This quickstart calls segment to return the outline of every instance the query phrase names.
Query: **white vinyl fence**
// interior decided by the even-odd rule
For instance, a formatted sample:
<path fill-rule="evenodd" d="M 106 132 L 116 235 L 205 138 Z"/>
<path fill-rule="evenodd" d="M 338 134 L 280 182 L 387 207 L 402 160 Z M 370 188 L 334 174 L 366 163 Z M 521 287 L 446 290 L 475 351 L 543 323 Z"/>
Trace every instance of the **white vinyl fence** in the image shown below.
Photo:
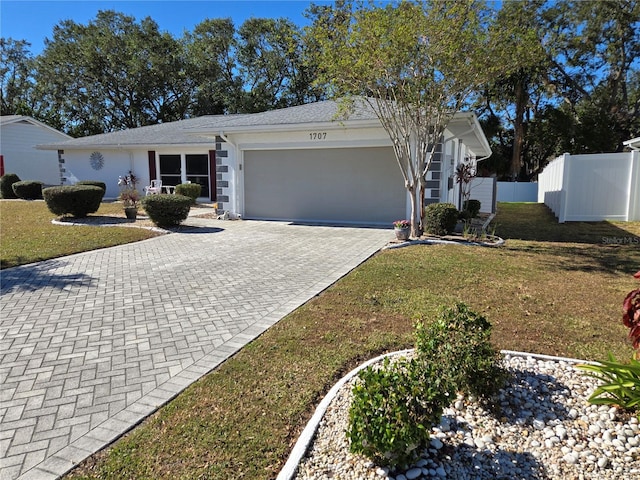
<path fill-rule="evenodd" d="M 604 220 L 635 221 L 640 220 L 640 151 L 623 153 L 578 155 L 564 154 L 549 163 L 538 177 L 538 202 L 544 202 L 554 213 L 561 224 L 567 221 L 599 221 Z"/>
<path fill-rule="evenodd" d="M 481 204 L 480 213 L 496 213 L 496 177 L 473 177 L 470 187 L 470 199 L 480 200 Z"/>
<path fill-rule="evenodd" d="M 497 182 L 497 202 L 538 202 L 538 184 L 530 182 Z"/>

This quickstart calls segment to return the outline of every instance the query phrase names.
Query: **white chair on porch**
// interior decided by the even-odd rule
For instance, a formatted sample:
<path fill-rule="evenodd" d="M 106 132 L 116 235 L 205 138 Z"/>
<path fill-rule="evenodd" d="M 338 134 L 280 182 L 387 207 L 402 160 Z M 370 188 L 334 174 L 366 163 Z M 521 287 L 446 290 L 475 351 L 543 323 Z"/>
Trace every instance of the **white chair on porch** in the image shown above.
<path fill-rule="evenodd" d="M 151 180 L 151 184 L 148 186 L 144 187 L 145 195 L 155 194 L 159 194 L 162 193 L 162 181 L 160 180 Z"/>

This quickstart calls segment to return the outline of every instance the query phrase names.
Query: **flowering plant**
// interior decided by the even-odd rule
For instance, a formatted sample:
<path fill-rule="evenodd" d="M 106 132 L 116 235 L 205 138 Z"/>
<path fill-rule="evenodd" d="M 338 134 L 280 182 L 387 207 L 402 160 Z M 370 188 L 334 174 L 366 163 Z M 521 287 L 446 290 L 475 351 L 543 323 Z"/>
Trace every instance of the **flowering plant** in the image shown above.
<path fill-rule="evenodd" d="M 410 228 L 411 224 L 412 223 L 408 220 L 397 220 L 393 222 L 394 227 L 397 228 L 401 229 Z"/>
<path fill-rule="evenodd" d="M 140 197 L 136 187 L 138 182 L 138 178 L 130 170 L 127 175 L 118 177 L 118 185 L 120 188 L 120 194 L 118 198 L 123 202 L 125 208 L 137 207 L 137 203 Z"/>
<path fill-rule="evenodd" d="M 628 293 L 623 302 L 623 324 L 630 329 L 629 336 L 633 343 L 633 347 L 636 351 L 636 357 L 640 351 L 640 288 L 636 288 Z M 640 281 L 640 270 L 633 276 Z"/>

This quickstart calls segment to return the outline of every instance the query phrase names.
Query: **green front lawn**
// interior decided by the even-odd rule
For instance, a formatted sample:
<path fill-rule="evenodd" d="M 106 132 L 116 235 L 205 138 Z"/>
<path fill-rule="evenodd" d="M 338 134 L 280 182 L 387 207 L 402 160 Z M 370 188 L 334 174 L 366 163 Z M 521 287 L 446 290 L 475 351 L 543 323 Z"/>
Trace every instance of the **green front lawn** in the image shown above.
<path fill-rule="evenodd" d="M 379 253 L 321 294 L 278 323 L 220 367 L 200 380 L 113 446 L 80 465 L 68 478 L 206 479 L 274 479 L 318 402 L 339 377 L 366 359 L 383 352 L 411 346 L 413 323 L 419 317 L 428 322 L 439 308 L 462 300 L 494 323 L 493 341 L 498 348 L 591 359 L 604 359 L 608 351 L 621 358 L 629 358 L 632 353 L 626 330 L 621 323 L 621 306 L 624 295 L 638 284 L 631 276 L 640 266 L 640 222 L 626 224 L 601 222 L 558 225 L 542 204 L 501 204 L 497 220 L 497 234 L 508 240 L 505 247 L 495 249 L 446 245 L 409 247 Z M 66 236 L 73 227 L 60 227 Z"/>
<path fill-rule="evenodd" d="M 53 225 L 50 221 L 57 217 L 48 210 L 44 201 L 0 200 L 0 268 L 6 268 L 76 253 L 142 240 L 158 235 L 148 230 L 136 228 L 101 228 L 86 226 L 82 227 Z M 92 215 L 112 215 L 121 213 L 123 209 L 122 204 L 112 203 L 103 203 L 98 212 Z"/>

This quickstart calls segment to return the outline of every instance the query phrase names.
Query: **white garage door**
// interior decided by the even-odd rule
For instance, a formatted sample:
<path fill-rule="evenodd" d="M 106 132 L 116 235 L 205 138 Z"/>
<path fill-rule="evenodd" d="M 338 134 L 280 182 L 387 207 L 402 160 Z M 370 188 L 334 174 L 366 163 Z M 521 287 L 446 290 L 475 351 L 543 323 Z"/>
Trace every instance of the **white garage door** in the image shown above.
<path fill-rule="evenodd" d="M 244 186 L 245 218 L 319 222 L 378 224 L 390 225 L 392 221 L 406 217 L 406 190 L 391 147 L 372 147 L 368 148 L 347 148 L 288 150 L 244 151 Z"/>

